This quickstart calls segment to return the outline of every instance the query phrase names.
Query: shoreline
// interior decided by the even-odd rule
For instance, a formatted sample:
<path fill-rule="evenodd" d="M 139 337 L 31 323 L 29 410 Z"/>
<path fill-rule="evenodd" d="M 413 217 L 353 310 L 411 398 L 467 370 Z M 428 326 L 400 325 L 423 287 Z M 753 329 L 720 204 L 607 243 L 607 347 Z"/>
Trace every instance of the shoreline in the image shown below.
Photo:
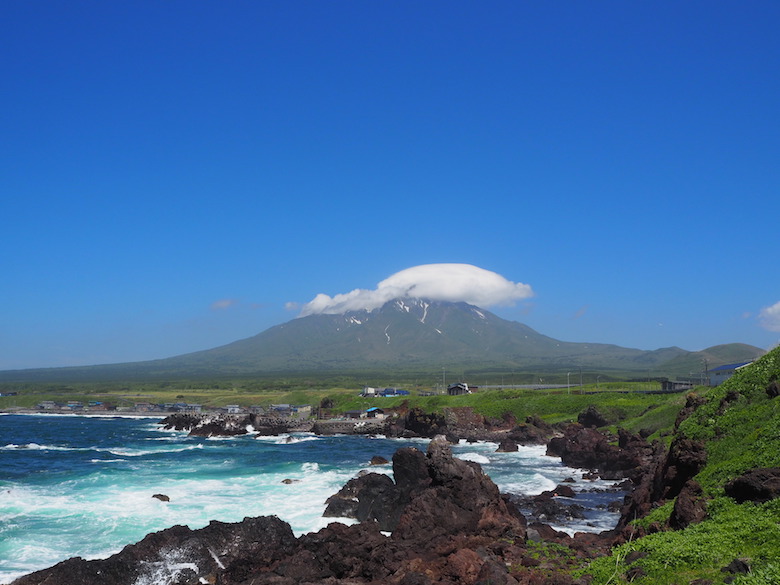
<path fill-rule="evenodd" d="M 104 411 L 74 412 L 61 410 L 50 412 L 40 410 L 28 409 L 0 409 L 0 416 L 7 415 L 32 416 L 77 416 L 95 418 L 155 418 L 161 420 L 165 418 L 166 414 L 156 415 L 140 412 L 124 412 Z"/>

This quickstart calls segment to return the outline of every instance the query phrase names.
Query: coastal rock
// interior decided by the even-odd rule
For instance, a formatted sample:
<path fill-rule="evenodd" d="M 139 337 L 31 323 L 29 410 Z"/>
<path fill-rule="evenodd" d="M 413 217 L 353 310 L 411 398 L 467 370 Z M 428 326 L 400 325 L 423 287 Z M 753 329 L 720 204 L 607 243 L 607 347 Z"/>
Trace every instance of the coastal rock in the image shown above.
<path fill-rule="evenodd" d="M 375 465 L 385 465 L 389 464 L 389 461 L 385 458 L 381 456 L 376 455 L 372 457 L 370 461 L 370 465 L 374 466 Z"/>
<path fill-rule="evenodd" d="M 747 472 L 726 484 L 725 489 L 726 495 L 733 498 L 739 503 L 750 501 L 758 503 L 765 502 L 780 497 L 780 468 L 757 468 Z"/>
<path fill-rule="evenodd" d="M 411 408 L 407 414 L 404 421 L 404 430 L 412 436 L 426 437 L 431 438 L 440 434 L 445 434 L 447 430 L 446 422 L 442 414 L 434 413 L 427 413 L 418 408 Z"/>
<path fill-rule="evenodd" d="M 620 430 L 617 447 L 611 443 L 612 437 L 592 428 L 587 428 L 578 423 L 573 423 L 565 427 L 561 436 L 554 437 L 548 442 L 547 455 L 558 456 L 566 466 L 588 469 L 598 469 L 601 476 L 606 479 L 618 479 L 638 477 L 654 457 L 654 447 L 640 436 Z"/>
<path fill-rule="evenodd" d="M 508 432 L 507 437 L 520 445 L 528 445 L 545 444 L 552 436 L 554 432 L 553 427 L 545 422 L 537 416 L 528 416 L 524 423 L 514 427 Z"/>
<path fill-rule="evenodd" d="M 587 428 L 596 428 L 606 426 L 609 422 L 595 405 L 589 405 L 585 411 L 581 412 L 578 416 L 577 422 Z"/>
<path fill-rule="evenodd" d="M 513 440 L 508 438 L 504 438 L 499 444 L 497 448 L 496 452 L 518 452 L 519 448 L 518 444 Z"/>
<path fill-rule="evenodd" d="M 707 502 L 703 495 L 703 491 L 699 483 L 695 479 L 690 479 L 683 487 L 675 502 L 672 513 L 669 520 L 669 526 L 673 529 L 677 530 L 682 529 L 692 524 L 700 522 L 707 516 Z"/>
<path fill-rule="evenodd" d="M 682 409 L 679 411 L 675 421 L 674 428 L 675 432 L 679 428 L 680 424 L 690 416 L 694 411 L 707 402 L 707 398 L 704 396 L 691 393 L 686 396 L 686 402 Z"/>
<path fill-rule="evenodd" d="M 173 413 L 166 417 L 158 423 L 162 428 L 183 431 L 189 431 L 189 435 L 206 437 L 215 436 L 235 436 L 247 434 L 252 428 L 256 434 L 263 436 L 275 436 L 295 432 L 308 432 L 312 430 L 314 422 L 306 419 L 260 416 L 253 414 L 238 415 L 226 414 Z"/>
<path fill-rule="evenodd" d="M 12 585 L 128 585 L 136 583 L 184 584 L 208 582 L 215 582 L 217 574 L 223 572 L 226 566 L 241 566 L 249 562 L 256 566 L 270 566 L 277 562 L 296 546 L 296 540 L 288 524 L 274 517 L 246 518 L 240 523 L 224 523 L 213 521 L 202 529 L 192 530 L 185 526 L 176 526 L 148 535 L 136 544 L 128 545 L 118 553 L 106 559 L 87 561 L 78 557 L 64 561 L 50 568 L 35 572 L 15 580 Z"/>
<path fill-rule="evenodd" d="M 678 435 L 673 441 L 667 453 L 659 443 L 654 444 L 654 456 L 643 465 L 639 476 L 633 478 L 635 486 L 632 492 L 626 497 L 617 526 L 616 531 L 626 530 L 630 522 L 637 518 L 645 517 L 655 505 L 678 496 L 687 482 L 693 478 L 702 468 L 706 462 L 706 450 L 702 442 L 691 440 Z"/>
<path fill-rule="evenodd" d="M 190 429 L 190 436 L 197 436 L 208 437 L 217 436 L 236 436 L 248 434 L 248 428 L 252 422 L 249 416 L 215 416 L 202 418 L 195 426 Z"/>
<path fill-rule="evenodd" d="M 673 441 L 670 447 L 669 452 L 661 472 L 661 485 L 656 485 L 655 500 L 674 498 L 678 495 L 687 481 L 695 476 L 704 467 L 707 457 L 706 449 L 703 442 L 678 436 Z"/>
<path fill-rule="evenodd" d="M 170 501 L 170 497 L 164 494 L 154 494 L 151 498 L 157 499 L 163 502 L 168 502 Z"/>
<path fill-rule="evenodd" d="M 398 497 L 396 487 L 392 479 L 387 475 L 375 473 L 368 473 L 359 477 L 349 480 L 341 490 L 326 500 L 327 506 L 323 514 L 324 517 L 333 517 L 354 518 L 361 522 L 369 520 L 376 521 L 381 530 L 392 530 L 397 520 L 397 515 L 394 508 Z"/>
<path fill-rule="evenodd" d="M 442 437 L 436 437 L 429 445 L 425 460 L 427 476 L 413 478 L 412 482 L 420 486 L 428 485 L 425 489 L 416 489 L 409 493 L 410 501 L 405 507 L 392 536 L 396 539 L 422 539 L 429 541 L 447 535 L 474 535 L 479 534 L 496 538 L 510 536 L 523 539 L 525 532 L 524 520 L 520 514 L 506 505 L 497 487 L 488 476 L 483 473 L 479 464 L 453 458 L 449 444 Z"/>
<path fill-rule="evenodd" d="M 510 533 L 521 538 L 525 532 L 523 518 L 504 502 L 497 487 L 476 463 L 453 458 L 449 444 L 444 437 L 436 437 L 430 444 L 426 455 L 414 448 L 400 448 L 392 458 L 395 482 L 386 475 L 371 473 L 352 479 L 336 494 L 329 499 L 325 515 L 355 518 L 361 521 L 374 521 L 381 530 L 393 532 L 393 538 L 403 540 L 428 540 L 448 535 L 488 534 L 494 536 Z"/>

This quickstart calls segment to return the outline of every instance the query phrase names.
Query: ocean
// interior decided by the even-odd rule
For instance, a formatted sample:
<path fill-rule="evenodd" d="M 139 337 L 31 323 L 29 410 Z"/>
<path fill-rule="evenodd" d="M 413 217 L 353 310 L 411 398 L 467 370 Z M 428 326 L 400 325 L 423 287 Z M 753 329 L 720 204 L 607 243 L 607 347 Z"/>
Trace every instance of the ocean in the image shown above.
<path fill-rule="evenodd" d="M 77 555 L 87 559 L 107 557 L 148 534 L 180 523 L 197 530 L 212 520 L 235 522 L 249 516 L 274 515 L 289 523 L 296 535 L 318 530 L 335 520 L 322 517 L 326 500 L 361 470 L 369 468 L 370 457 L 378 455 L 390 460 L 395 450 L 405 445 L 426 449 L 428 441 L 356 436 L 317 436 L 305 433 L 264 438 L 255 434 L 228 438 L 201 438 L 162 429 L 154 418 L 60 415 L 24 415 L 0 414 L 0 583 L 7 583 L 19 576 Z M 587 498 L 594 488 L 607 487 L 611 482 L 581 482 L 581 471 L 564 467 L 557 458 L 545 457 L 543 446 L 521 447 L 517 453 L 496 453 L 495 443 L 463 443 L 453 446 L 455 456 L 480 463 L 502 492 L 536 495 L 573 476 L 579 482 L 572 486 Z M 605 511 L 592 511 L 580 523 L 557 527 L 570 532 L 612 529 L 618 517 Z M 370 467 L 371 471 L 392 474 L 391 465 Z M 153 497 L 157 493 L 171 498 L 167 503 Z"/>

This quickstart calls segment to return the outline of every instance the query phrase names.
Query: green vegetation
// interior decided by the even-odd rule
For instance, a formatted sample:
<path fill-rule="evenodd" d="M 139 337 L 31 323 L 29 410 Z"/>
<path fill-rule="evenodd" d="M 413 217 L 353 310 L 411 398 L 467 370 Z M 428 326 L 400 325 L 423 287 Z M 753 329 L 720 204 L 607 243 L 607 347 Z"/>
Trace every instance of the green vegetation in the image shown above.
<path fill-rule="evenodd" d="M 612 556 L 596 560 L 583 572 L 593 575 L 593 585 L 602 585 L 628 582 L 626 572 L 633 566 L 640 566 L 646 574 L 631 581 L 637 585 L 670 585 L 690 582 L 695 579 L 706 579 L 715 584 L 730 582 L 741 585 L 777 585 L 780 581 L 780 499 L 758 504 L 747 502 L 739 504 L 724 494 L 725 483 L 755 467 L 780 467 L 780 398 L 770 398 L 765 390 L 771 381 L 780 379 L 780 348 L 774 350 L 718 387 L 705 392 L 706 402 L 681 424 L 679 431 L 684 437 L 705 441 L 708 457 L 707 465 L 696 477 L 709 499 L 706 520 L 678 531 L 665 531 L 649 535 L 616 548 Z M 671 501 L 634 524 L 645 527 L 654 522 L 663 525 L 668 519 L 672 509 Z M 746 559 L 752 570 L 748 575 L 734 576 L 720 570 L 736 558 Z M 641 551 L 647 555 L 630 565 L 624 561 L 632 551 Z"/>
<path fill-rule="evenodd" d="M 568 550 L 551 544 L 529 543 L 529 554 L 538 556 L 551 569 L 592 576 L 592 585 L 611 585 L 630 582 L 626 571 L 641 567 L 632 582 L 638 585 L 679 585 L 703 578 L 717 585 L 731 581 L 739 585 L 780 584 L 780 499 L 761 504 L 748 503 L 738 504 L 724 494 L 725 483 L 754 467 L 780 467 L 780 398 L 770 398 L 765 390 L 772 380 L 780 380 L 780 351 L 779 347 L 717 388 L 695 390 L 707 400 L 677 429 L 681 436 L 706 442 L 707 464 L 697 477 L 708 500 L 707 519 L 679 531 L 666 530 L 633 540 L 614 549 L 613 555 L 600 558 L 581 568 Z M 483 390 L 466 396 L 419 396 L 416 392 L 424 387 L 413 378 L 376 373 L 376 379 L 345 375 L 319 379 L 313 376 L 141 382 L 98 382 L 74 384 L 0 384 L 0 392 L 17 391 L 17 396 L 0 397 L 0 408 L 33 407 L 42 400 L 100 400 L 118 405 L 131 405 L 139 401 L 162 402 L 188 401 L 210 406 L 288 403 L 317 405 L 327 397 L 335 412 L 373 406 L 390 407 L 406 406 L 441 412 L 444 408 L 469 407 L 486 416 L 499 418 L 510 412 L 520 422 L 532 414 L 552 423 L 572 421 L 587 407 L 594 404 L 615 429 L 621 427 L 670 442 L 675 419 L 686 398 L 681 394 L 647 394 L 648 381 L 596 383 L 555 390 L 531 390 L 521 389 Z M 402 387 L 411 390 L 411 396 L 391 398 L 360 398 L 357 393 L 364 384 Z M 637 527 L 666 526 L 675 502 L 668 502 L 633 524 Z M 734 576 L 720 570 L 736 558 L 746 559 L 752 570 L 748 575 Z"/>
<path fill-rule="evenodd" d="M 139 402 L 164 403 L 180 402 L 197 403 L 209 407 L 219 407 L 231 404 L 246 406 L 282 403 L 319 405 L 325 397 L 332 400 L 332 412 L 363 409 L 373 406 L 392 408 L 401 406 L 418 407 L 429 412 L 441 412 L 444 408 L 470 407 L 484 416 L 499 418 L 510 412 L 520 423 L 533 414 L 551 423 L 575 421 L 578 414 L 591 405 L 595 405 L 611 423 L 625 427 L 635 432 L 644 429 L 658 436 L 670 430 L 677 412 L 685 400 L 682 394 L 647 394 L 648 388 L 658 389 L 658 384 L 645 382 L 629 382 L 574 386 L 570 389 L 541 390 L 525 389 L 483 390 L 464 396 L 420 396 L 410 383 L 410 396 L 365 398 L 358 396 L 362 385 L 337 385 L 354 381 L 347 378 L 326 380 L 332 385 L 318 384 L 311 378 L 260 378 L 210 381 L 194 381 L 188 380 L 138 383 L 84 383 L 65 385 L 39 384 L 0 384 L 0 392 L 17 391 L 18 395 L 0 397 L 0 408 L 33 408 L 44 399 L 59 402 L 74 400 L 84 402 L 99 401 L 117 406 L 131 406 Z"/>

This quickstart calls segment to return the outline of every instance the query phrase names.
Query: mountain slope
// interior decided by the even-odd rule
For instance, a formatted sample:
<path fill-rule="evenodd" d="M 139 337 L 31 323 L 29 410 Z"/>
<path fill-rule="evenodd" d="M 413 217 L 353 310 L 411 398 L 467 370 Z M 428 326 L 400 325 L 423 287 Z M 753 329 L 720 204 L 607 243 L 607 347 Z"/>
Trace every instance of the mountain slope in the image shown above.
<path fill-rule="evenodd" d="M 702 364 L 702 357 L 677 347 L 646 351 L 605 344 L 563 342 L 541 334 L 523 324 L 502 319 L 487 311 L 465 303 L 437 302 L 421 299 L 396 299 L 373 311 L 355 311 L 336 315 L 318 314 L 299 318 L 271 328 L 255 336 L 215 348 L 160 360 L 83 368 L 59 368 L 49 372 L 76 374 L 89 372 L 90 376 L 203 376 L 293 372 L 338 372 L 394 369 L 436 371 L 440 368 L 512 370 L 533 369 L 540 372 L 562 372 L 580 367 L 592 371 L 664 375 L 687 374 L 694 363 Z M 709 350 L 710 364 L 739 361 L 749 353 L 752 359 L 764 352 L 750 346 L 739 346 L 739 352 L 731 352 L 728 345 Z M 7 373 L 0 373 L 0 378 L 8 378 Z"/>

